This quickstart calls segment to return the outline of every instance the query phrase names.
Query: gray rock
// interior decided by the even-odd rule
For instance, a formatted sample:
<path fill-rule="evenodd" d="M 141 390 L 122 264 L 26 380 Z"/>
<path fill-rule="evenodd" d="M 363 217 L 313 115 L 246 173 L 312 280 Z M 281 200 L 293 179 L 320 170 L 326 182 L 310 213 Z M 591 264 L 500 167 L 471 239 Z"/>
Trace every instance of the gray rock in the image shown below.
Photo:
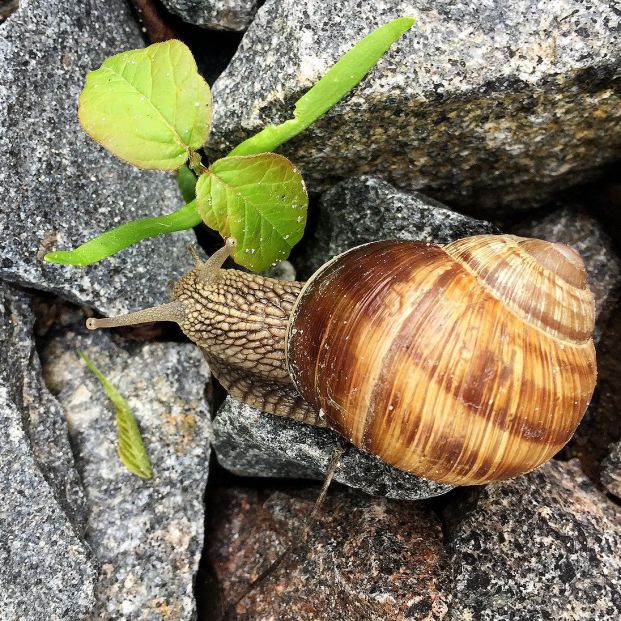
<path fill-rule="evenodd" d="M 318 211 L 318 224 L 311 240 L 305 244 L 303 277 L 306 278 L 330 258 L 358 245 L 381 239 L 417 240 L 441 244 L 472 235 L 494 233 L 499 232 L 492 224 L 454 212 L 442 204 L 421 194 L 401 191 L 381 179 L 371 176 L 363 176 L 342 181 L 320 197 Z"/>
<path fill-rule="evenodd" d="M 42 354 L 46 382 L 65 408 L 78 468 L 86 490 L 90 512 L 86 538 L 101 566 L 96 596 L 97 602 L 90 619 L 160 619 L 191 620 L 195 614 L 193 582 L 202 549 L 204 512 L 203 497 L 208 471 L 210 432 L 209 412 L 203 397 L 208 371 L 198 349 L 188 344 L 170 343 L 128 343 L 106 333 L 87 333 L 77 330 L 58 332 L 45 347 Z M 97 381 L 75 353 L 83 350 L 126 398 L 138 421 L 154 469 L 154 479 L 143 480 L 127 471 L 118 458 L 114 410 Z"/>
<path fill-rule="evenodd" d="M 271 122 L 281 122 L 290 117 L 294 103 L 342 55 L 374 27 L 406 14 L 417 18 L 416 24 L 386 55 L 352 95 L 311 128 L 281 149 L 302 169 L 311 190 L 326 189 L 337 180 L 360 174 L 377 174 L 400 187 L 420 189 L 450 204 L 490 209 L 504 204 L 519 209 L 545 202 L 552 191 L 588 180 L 604 163 L 618 158 L 621 139 L 619 116 L 620 94 L 612 87 L 621 54 L 618 36 L 620 15 L 608 0 L 599 0 L 586 4 L 578 0 L 528 0 L 486 3 L 448 0 L 395 0 L 370 3 L 280 0 L 268 0 L 258 11 L 233 60 L 214 86 L 215 114 L 210 144 L 214 152 L 221 153 Z"/>
<path fill-rule="evenodd" d="M 182 202 L 172 175 L 153 171 L 142 171 L 116 159 L 84 134 L 79 127 L 76 112 L 78 98 L 87 71 L 98 67 L 108 55 L 145 45 L 125 0 L 72 2 L 21 0 L 19 8 L 2 26 L 0 50 L 0 194 L 3 198 L 0 213 L 0 277 L 30 287 L 55 292 L 72 301 L 94 307 L 107 314 L 119 312 L 168 301 L 168 283 L 192 264 L 186 248 L 194 236 L 191 232 L 165 236 L 139 244 L 102 263 L 84 268 L 47 264 L 41 259 L 45 252 L 54 249 L 70 249 L 119 224 L 140 217 L 174 211 Z"/>
<path fill-rule="evenodd" d="M 576 206 L 565 206 L 543 217 L 536 217 L 515 227 L 511 232 L 519 235 L 566 243 L 578 250 L 584 259 L 590 286 L 595 298 L 597 320 L 596 331 L 596 339 L 599 340 L 602 328 L 606 323 L 618 300 L 621 283 L 621 263 L 613 243 L 606 231 L 605 226 L 586 212 L 583 208 Z"/>
<path fill-rule="evenodd" d="M 163 4 L 173 13 L 177 15 L 187 22 L 206 28 L 220 30 L 243 31 L 249 26 L 256 12 L 259 1 L 255 0 L 163 0 Z"/>
<path fill-rule="evenodd" d="M 312 427 L 303 423 L 268 414 L 233 399 L 229 395 L 220 409 L 214 421 L 214 437 L 213 446 L 220 464 L 235 474 L 246 476 L 323 479 L 328 461 L 335 447 L 338 435 L 330 430 Z M 341 460 L 335 475 L 336 481 L 373 495 L 381 495 L 397 499 L 417 499 L 433 497 L 448 492 L 453 486 L 441 484 L 406 473 L 391 466 L 369 454 L 351 447 Z"/>
<path fill-rule="evenodd" d="M 225 617 L 231 621 L 250 619 L 254 621 L 288 621 L 330 619 L 346 621 L 438 621 L 445 619 L 450 599 L 450 574 L 439 521 L 435 515 L 421 503 L 400 502 L 365 497 L 350 491 L 331 489 L 315 520 L 310 537 L 305 544 L 300 545 L 300 535 L 312 510 L 317 490 L 280 492 L 216 488 L 208 500 L 216 510 L 209 518 L 209 530 L 213 534 L 207 545 L 205 564 L 212 572 L 212 588 L 204 595 L 210 603 L 210 611 L 216 611 L 217 595 L 224 606 L 265 567 L 291 544 L 294 548 L 267 582 L 256 588 Z"/>
<path fill-rule="evenodd" d="M 602 464 L 601 477 L 601 481 L 608 491 L 621 499 L 621 442 L 617 442 L 612 446 L 609 454 Z"/>
<path fill-rule="evenodd" d="M 65 423 L 60 406 L 42 384 L 39 362 L 31 336 L 33 317 L 28 296 L 0 282 L 0 430 L 2 442 L 0 449 L 0 586 L 0 618 L 4 621 L 82 620 L 94 604 L 94 591 L 97 579 L 96 565 L 89 550 L 79 534 L 85 526 L 84 497 L 74 466 Z"/>
<path fill-rule="evenodd" d="M 468 495 L 459 508 L 446 509 L 448 542 L 454 573 L 453 597 L 449 615 L 450 621 L 531 621 L 535 619 L 553 619 L 557 621 L 608 621 L 621 617 L 621 558 L 618 553 L 621 542 L 621 510 L 592 486 L 575 461 L 562 463 L 552 461 L 531 473 L 503 483 L 488 486 Z"/>

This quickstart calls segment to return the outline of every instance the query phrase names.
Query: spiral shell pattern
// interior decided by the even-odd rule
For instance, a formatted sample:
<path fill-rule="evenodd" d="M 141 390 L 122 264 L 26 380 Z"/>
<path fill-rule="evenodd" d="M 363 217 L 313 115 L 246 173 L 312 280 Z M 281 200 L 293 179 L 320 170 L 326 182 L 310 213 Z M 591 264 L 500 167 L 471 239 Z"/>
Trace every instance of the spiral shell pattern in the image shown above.
<path fill-rule="evenodd" d="M 479 484 L 509 478 L 533 469 L 553 456 L 569 439 L 582 418 L 592 394 L 596 377 L 595 353 L 591 338 L 595 309 L 580 256 L 568 246 L 514 237 L 489 235 L 466 238 L 443 247 L 408 241 L 375 242 L 353 249 L 324 265 L 305 285 L 293 311 L 287 331 L 287 363 L 295 385 L 305 399 L 337 430 L 355 445 L 402 469 L 436 481 L 457 484 Z"/>

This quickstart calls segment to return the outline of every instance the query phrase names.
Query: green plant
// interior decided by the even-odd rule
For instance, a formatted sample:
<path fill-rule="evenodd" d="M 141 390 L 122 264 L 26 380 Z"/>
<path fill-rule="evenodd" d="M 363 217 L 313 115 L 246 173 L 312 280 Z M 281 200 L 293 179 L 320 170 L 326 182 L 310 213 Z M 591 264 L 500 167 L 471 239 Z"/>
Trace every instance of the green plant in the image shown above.
<path fill-rule="evenodd" d="M 82 352 L 78 352 L 86 364 L 100 382 L 106 395 L 116 408 L 116 420 L 118 435 L 117 451 L 120 459 L 129 471 L 142 478 L 149 479 L 153 477 L 153 472 L 149 457 L 144 445 L 137 422 L 125 399 L 86 355 Z"/>
<path fill-rule="evenodd" d="M 211 119 L 211 96 L 208 86 L 199 74 L 190 50 L 181 42 L 174 40 L 119 54 L 105 60 L 100 68 L 89 73 L 79 101 L 79 120 L 86 133 L 115 155 L 141 168 L 178 171 L 178 180 L 186 204 L 174 213 L 129 222 L 105 233 L 73 250 L 49 252 L 45 261 L 76 265 L 87 265 L 101 260 L 143 239 L 190 228 L 203 222 L 225 237 L 234 236 L 238 242 L 233 258 L 239 264 L 258 272 L 288 256 L 291 249 L 302 237 L 306 221 L 308 198 L 301 175 L 288 159 L 271 151 L 304 130 L 339 101 L 366 75 L 388 48 L 412 26 L 414 19 L 404 17 L 392 21 L 371 32 L 338 61 L 295 105 L 294 117 L 279 125 L 270 125 L 237 146 L 225 157 L 204 167 L 198 150 L 207 142 Z"/>

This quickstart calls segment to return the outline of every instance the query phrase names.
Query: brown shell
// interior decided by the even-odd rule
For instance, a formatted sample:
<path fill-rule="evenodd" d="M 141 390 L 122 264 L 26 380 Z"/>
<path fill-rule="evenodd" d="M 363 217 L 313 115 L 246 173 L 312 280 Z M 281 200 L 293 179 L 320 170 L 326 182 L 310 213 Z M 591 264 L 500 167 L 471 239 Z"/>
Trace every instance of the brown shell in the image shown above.
<path fill-rule="evenodd" d="M 480 236 L 460 240 L 443 247 L 408 241 L 379 242 L 357 247 L 326 264 L 306 283 L 290 319 L 287 336 L 287 360 L 292 378 L 304 398 L 327 418 L 328 423 L 357 446 L 406 471 L 438 481 L 457 484 L 479 484 L 512 477 L 535 468 L 553 456 L 570 438 L 588 406 L 596 378 L 595 352 L 591 338 L 595 310 L 579 255 L 567 246 L 506 236 Z"/>

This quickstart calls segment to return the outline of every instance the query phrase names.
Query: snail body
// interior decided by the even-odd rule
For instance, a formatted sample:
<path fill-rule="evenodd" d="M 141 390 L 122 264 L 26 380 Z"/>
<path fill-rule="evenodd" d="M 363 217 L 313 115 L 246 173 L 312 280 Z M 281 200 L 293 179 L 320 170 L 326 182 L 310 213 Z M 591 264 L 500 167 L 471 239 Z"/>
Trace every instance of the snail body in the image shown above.
<path fill-rule="evenodd" d="M 594 305 L 580 256 L 566 245 L 509 236 L 486 235 L 467 238 L 442 246 L 406 241 L 373 242 L 350 250 L 326 263 L 306 283 L 286 282 L 219 268 L 234 246 L 231 240 L 205 263 L 200 263 L 176 284 L 171 304 L 113 319 L 89 320 L 91 328 L 161 320 L 177 321 L 186 335 L 201 347 L 215 375 L 233 396 L 265 411 L 333 428 L 357 446 L 401 469 L 442 483 L 479 484 L 509 478 L 531 470 L 552 457 L 570 438 L 584 414 L 594 388 L 597 370 L 593 343 Z"/>

